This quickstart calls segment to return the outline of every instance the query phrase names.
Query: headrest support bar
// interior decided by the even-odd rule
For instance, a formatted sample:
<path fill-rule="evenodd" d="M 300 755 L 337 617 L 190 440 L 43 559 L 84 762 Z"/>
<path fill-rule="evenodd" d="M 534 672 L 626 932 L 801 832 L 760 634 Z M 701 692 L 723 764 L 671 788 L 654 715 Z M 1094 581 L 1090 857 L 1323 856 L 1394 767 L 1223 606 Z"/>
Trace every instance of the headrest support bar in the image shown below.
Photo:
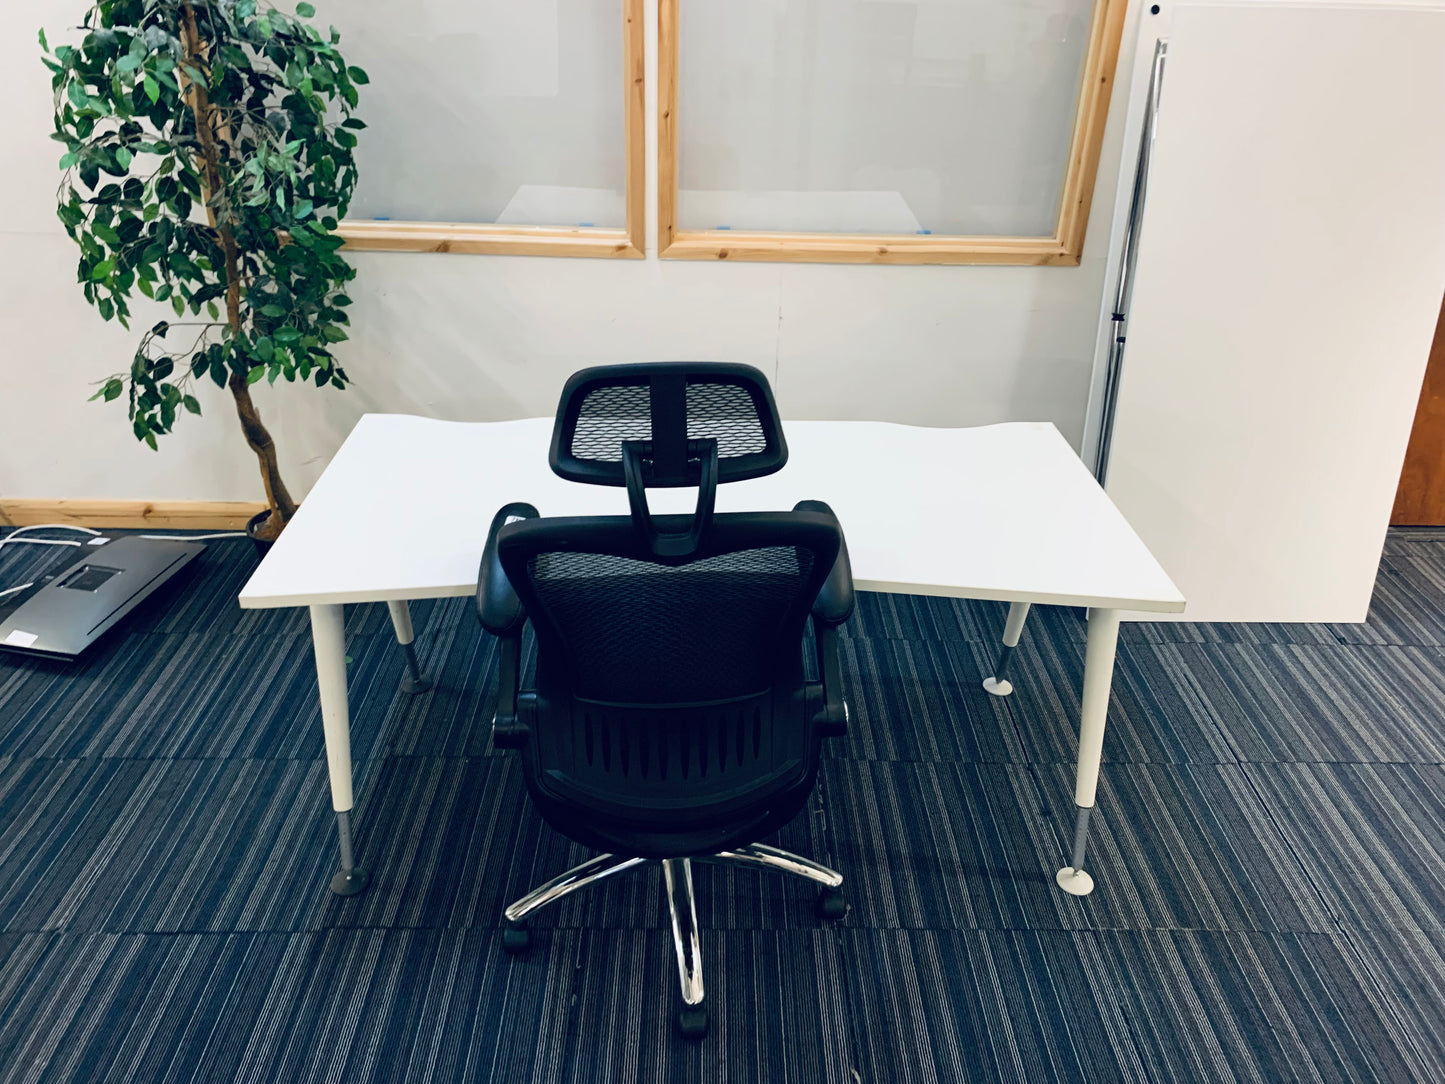
<path fill-rule="evenodd" d="M 622 447 L 623 464 L 632 519 L 635 529 L 654 554 L 664 557 L 686 557 L 696 552 L 712 520 L 715 504 L 718 470 L 717 440 L 713 439 L 683 443 L 701 445 L 699 458 L 700 478 L 697 502 L 690 529 L 686 532 L 660 532 L 654 525 L 649 508 L 643 479 L 649 444 L 654 447 L 658 444 L 655 438 L 653 442 L 625 441 Z"/>

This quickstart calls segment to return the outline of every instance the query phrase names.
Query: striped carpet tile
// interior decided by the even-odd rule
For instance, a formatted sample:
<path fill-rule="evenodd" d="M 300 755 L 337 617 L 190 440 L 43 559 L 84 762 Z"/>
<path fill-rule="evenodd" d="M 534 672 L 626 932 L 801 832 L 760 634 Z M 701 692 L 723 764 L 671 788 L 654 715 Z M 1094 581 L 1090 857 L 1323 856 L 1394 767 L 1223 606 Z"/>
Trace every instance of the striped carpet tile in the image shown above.
<path fill-rule="evenodd" d="M 372 874 L 372 886 L 362 895 L 346 899 L 327 896 L 318 920 L 321 927 L 496 927 L 504 906 L 592 855 L 543 824 L 526 795 L 514 757 L 387 759 L 357 808 L 357 846 Z M 802 880 L 697 862 L 694 873 L 698 913 L 709 929 L 817 928 L 813 892 Z M 538 928 L 665 929 L 668 922 L 657 867 L 625 873 L 540 912 L 532 923 Z M 808 809 L 768 842 L 826 863 L 830 861 L 823 796 L 817 793 Z"/>
<path fill-rule="evenodd" d="M 923 641 L 855 638 L 842 641 L 840 655 L 844 671 L 844 694 L 850 709 L 850 731 L 841 740 L 826 742 L 824 755 L 849 759 L 1007 761 L 1023 760 L 1023 748 L 1007 702 L 984 691 L 980 683 L 990 670 L 991 660 L 983 644 L 945 640 Z"/>
<path fill-rule="evenodd" d="M 846 870 L 852 913 L 845 922 L 871 928 L 1102 929 L 1106 928 L 1332 930 L 1333 920 L 1269 814 L 1238 766 L 1133 765 L 1110 768 L 1101 786 L 1087 866 L 1103 889 L 1084 901 L 1057 891 L 1052 876 L 1066 862 L 1073 829 L 1072 772 L 1063 767 L 1037 771 L 1025 766 L 899 764 L 875 763 L 828 764 L 823 781 L 838 869 Z"/>
<path fill-rule="evenodd" d="M 274 642 L 263 636 L 153 635 L 131 633 L 111 637 L 78 663 L 31 659 L 22 665 L 0 660 L 0 753 L 33 757 L 230 757 L 315 758 L 323 750 L 314 666 L 308 639 Z M 363 761 L 387 719 L 404 663 L 391 636 L 373 634 L 349 639 L 353 754 Z"/>
<path fill-rule="evenodd" d="M 1104 761 L 1144 763 L 1231 762 L 1237 759 L 1232 744 L 1214 709 L 1191 678 L 1187 660 L 1168 646 L 1121 643 L 1116 658 L 1105 739 Z M 1023 747 L 1021 760 L 1035 763 L 1075 762 L 1077 755 L 1085 643 L 1047 635 L 1044 629 L 1026 629 L 1009 676 L 1015 691 L 1005 702 L 1014 716 Z"/>
<path fill-rule="evenodd" d="M 1241 1080 L 1270 1084 L 1281 1081 L 1419 1081 L 1440 1079 L 1406 1040 L 1388 1005 L 1383 1002 L 1373 979 L 1340 934 L 1140 930 L 1098 932 L 1083 964 L 1096 998 L 1117 1007 L 1127 1018 L 1133 1048 L 1144 1067 L 1144 1078 L 1153 1081 Z"/>
<path fill-rule="evenodd" d="M 0 929 L 15 931 L 62 929 L 89 931 L 290 930 L 311 926 L 331 868 L 333 842 L 323 764 L 314 761 L 150 760 L 101 758 L 84 760 L 10 760 L 0 772 Z"/>
<path fill-rule="evenodd" d="M 78 664 L 0 658 L 0 1081 L 99 1080 L 711 1081 L 1074 1080 L 1445 1080 L 1445 743 L 1438 720 L 1445 697 L 1445 532 L 1392 532 L 1367 624 L 1304 626 L 1127 625 L 1122 636 L 1089 863 L 1100 890 L 1080 901 L 1052 886 L 1070 840 L 1084 624 L 1076 609 L 1035 608 L 1010 675 L 1017 692 L 1004 701 L 982 692 L 1007 607 L 996 603 L 864 594 L 842 645 L 854 727 L 830 747 L 810 806 L 773 841 L 843 870 L 851 912 L 838 926 L 819 926 L 805 883 L 704 864 L 695 873 L 714 1034 L 692 1047 L 668 1034 L 676 979 L 657 869 L 625 875 L 539 915 L 535 949 L 517 960 L 498 952 L 496 926 L 503 905 L 588 855 L 541 823 L 525 796 L 515 759 L 490 748 L 497 654 L 465 597 L 414 604 L 417 647 L 434 689 L 408 698 L 385 606 L 347 607 L 358 854 L 375 878 L 367 894 L 343 900 L 326 891 L 335 848 L 305 612 L 238 610 L 233 598 L 256 564 L 248 543 L 223 541 Z M 0 550 L 0 587 L 42 570 L 64 552 L 20 545 Z"/>
<path fill-rule="evenodd" d="M 1292 850 L 1297 853 L 1334 918 L 1352 928 L 1445 929 L 1445 769 L 1437 765 L 1281 765 L 1253 764 L 1244 768 Z M 1441 990 L 1441 1023 L 1445 1026 L 1445 990 Z"/>
<path fill-rule="evenodd" d="M 1099 998 L 1080 952 L 1080 935 L 1059 931 L 848 930 L 842 931 L 846 980 L 859 1048 L 859 1080 L 955 1084 L 970 1081 L 1144 1081 L 1132 1037 L 1113 999 Z"/>
<path fill-rule="evenodd" d="M 1441 1027 L 1442 1007 L 1445 1003 L 1445 930 L 1395 930 L 1352 927 L 1343 934 L 1361 961 L 1365 979 L 1376 992 L 1385 1012 L 1393 1021 L 1396 1046 L 1405 1050 L 1424 1069 L 1415 1076 L 1419 1080 L 1445 1080 L 1445 1028 Z"/>
<path fill-rule="evenodd" d="M 10 1082 L 68 1079 L 91 1081 L 296 1080 L 577 1082 L 766 1080 L 847 1084 L 856 1080 L 841 947 L 834 931 L 705 931 L 702 943 L 712 1017 L 710 1035 L 698 1045 L 675 1042 L 670 1033 L 674 971 L 670 935 L 664 931 L 545 930 L 524 959 L 499 953 L 492 930 L 370 930 L 298 934 L 0 934 L 0 1078 Z"/>

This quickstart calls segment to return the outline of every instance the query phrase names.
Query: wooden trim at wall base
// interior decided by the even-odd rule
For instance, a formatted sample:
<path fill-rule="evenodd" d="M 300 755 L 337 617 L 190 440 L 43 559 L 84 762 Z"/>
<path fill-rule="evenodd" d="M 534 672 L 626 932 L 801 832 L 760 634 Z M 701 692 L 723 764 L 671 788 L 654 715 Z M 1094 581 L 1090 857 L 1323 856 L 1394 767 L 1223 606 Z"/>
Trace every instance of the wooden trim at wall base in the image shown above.
<path fill-rule="evenodd" d="M 0 498 L 0 525 L 14 527 L 54 523 L 105 529 L 162 528 L 188 530 L 238 530 L 244 528 L 248 520 L 267 507 L 264 502 L 175 501 L 34 499 Z"/>

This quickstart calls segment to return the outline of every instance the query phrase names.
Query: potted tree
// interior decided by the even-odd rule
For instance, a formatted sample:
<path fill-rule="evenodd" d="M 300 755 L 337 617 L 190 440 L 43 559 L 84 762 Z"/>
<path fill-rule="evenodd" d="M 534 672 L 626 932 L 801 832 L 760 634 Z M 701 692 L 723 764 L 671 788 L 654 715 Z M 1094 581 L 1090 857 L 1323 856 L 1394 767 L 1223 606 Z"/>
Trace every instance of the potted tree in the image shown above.
<path fill-rule="evenodd" d="M 201 413 L 189 384 L 207 378 L 230 391 L 246 442 L 259 460 L 268 507 L 247 529 L 259 542 L 275 539 L 297 508 L 279 472 L 275 445 L 253 402 L 250 387 L 263 377 L 345 387 L 348 378 L 331 351 L 346 336 L 346 285 L 354 276 L 335 233 L 357 182 L 353 151 L 363 122 L 352 116 L 366 72 L 343 61 L 334 27 L 324 34 L 310 23 L 315 8 L 303 1 L 292 16 L 252 0 L 96 0 L 85 14 L 80 43 L 50 46 L 42 29 L 40 41 L 55 89 L 54 138 L 65 145 L 57 214 L 80 249 L 78 276 L 86 298 L 104 318 L 130 327 L 132 291 L 175 310 L 142 334 L 128 371 L 107 378 L 93 398 L 126 400 L 135 437 L 154 449 L 183 412 Z"/>

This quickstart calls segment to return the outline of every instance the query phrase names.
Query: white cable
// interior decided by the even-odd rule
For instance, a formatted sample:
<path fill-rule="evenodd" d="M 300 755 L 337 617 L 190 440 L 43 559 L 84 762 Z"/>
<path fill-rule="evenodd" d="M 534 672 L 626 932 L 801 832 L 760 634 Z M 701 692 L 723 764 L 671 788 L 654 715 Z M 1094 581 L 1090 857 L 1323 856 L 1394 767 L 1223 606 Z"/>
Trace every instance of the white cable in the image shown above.
<path fill-rule="evenodd" d="M 0 539 L 0 549 L 10 543 L 82 547 L 83 543 L 71 540 L 37 539 L 17 537 L 24 532 L 43 529 L 68 530 L 95 536 L 101 533 L 92 529 L 66 524 L 42 524 L 20 527 Z M 21 586 L 0 591 L 0 598 L 22 591 L 34 584 L 28 583 Z"/>
<path fill-rule="evenodd" d="M 42 524 L 19 527 L 6 536 L 7 540 L 29 531 L 48 529 L 73 531 L 97 537 L 102 532 L 77 525 L 56 523 L 57 524 Z"/>
<path fill-rule="evenodd" d="M 87 528 L 68 524 L 40 524 L 21 527 L 0 539 L 0 550 L 9 543 L 52 545 L 59 545 L 75 547 L 83 546 L 81 542 L 71 540 L 37 539 L 18 537 L 27 532 L 38 530 L 67 530 L 94 536 L 99 535 L 100 532 Z"/>
<path fill-rule="evenodd" d="M 190 541 L 197 541 L 226 538 L 248 537 L 245 533 L 240 531 L 198 535 L 140 535 L 139 537 L 152 540 Z"/>

